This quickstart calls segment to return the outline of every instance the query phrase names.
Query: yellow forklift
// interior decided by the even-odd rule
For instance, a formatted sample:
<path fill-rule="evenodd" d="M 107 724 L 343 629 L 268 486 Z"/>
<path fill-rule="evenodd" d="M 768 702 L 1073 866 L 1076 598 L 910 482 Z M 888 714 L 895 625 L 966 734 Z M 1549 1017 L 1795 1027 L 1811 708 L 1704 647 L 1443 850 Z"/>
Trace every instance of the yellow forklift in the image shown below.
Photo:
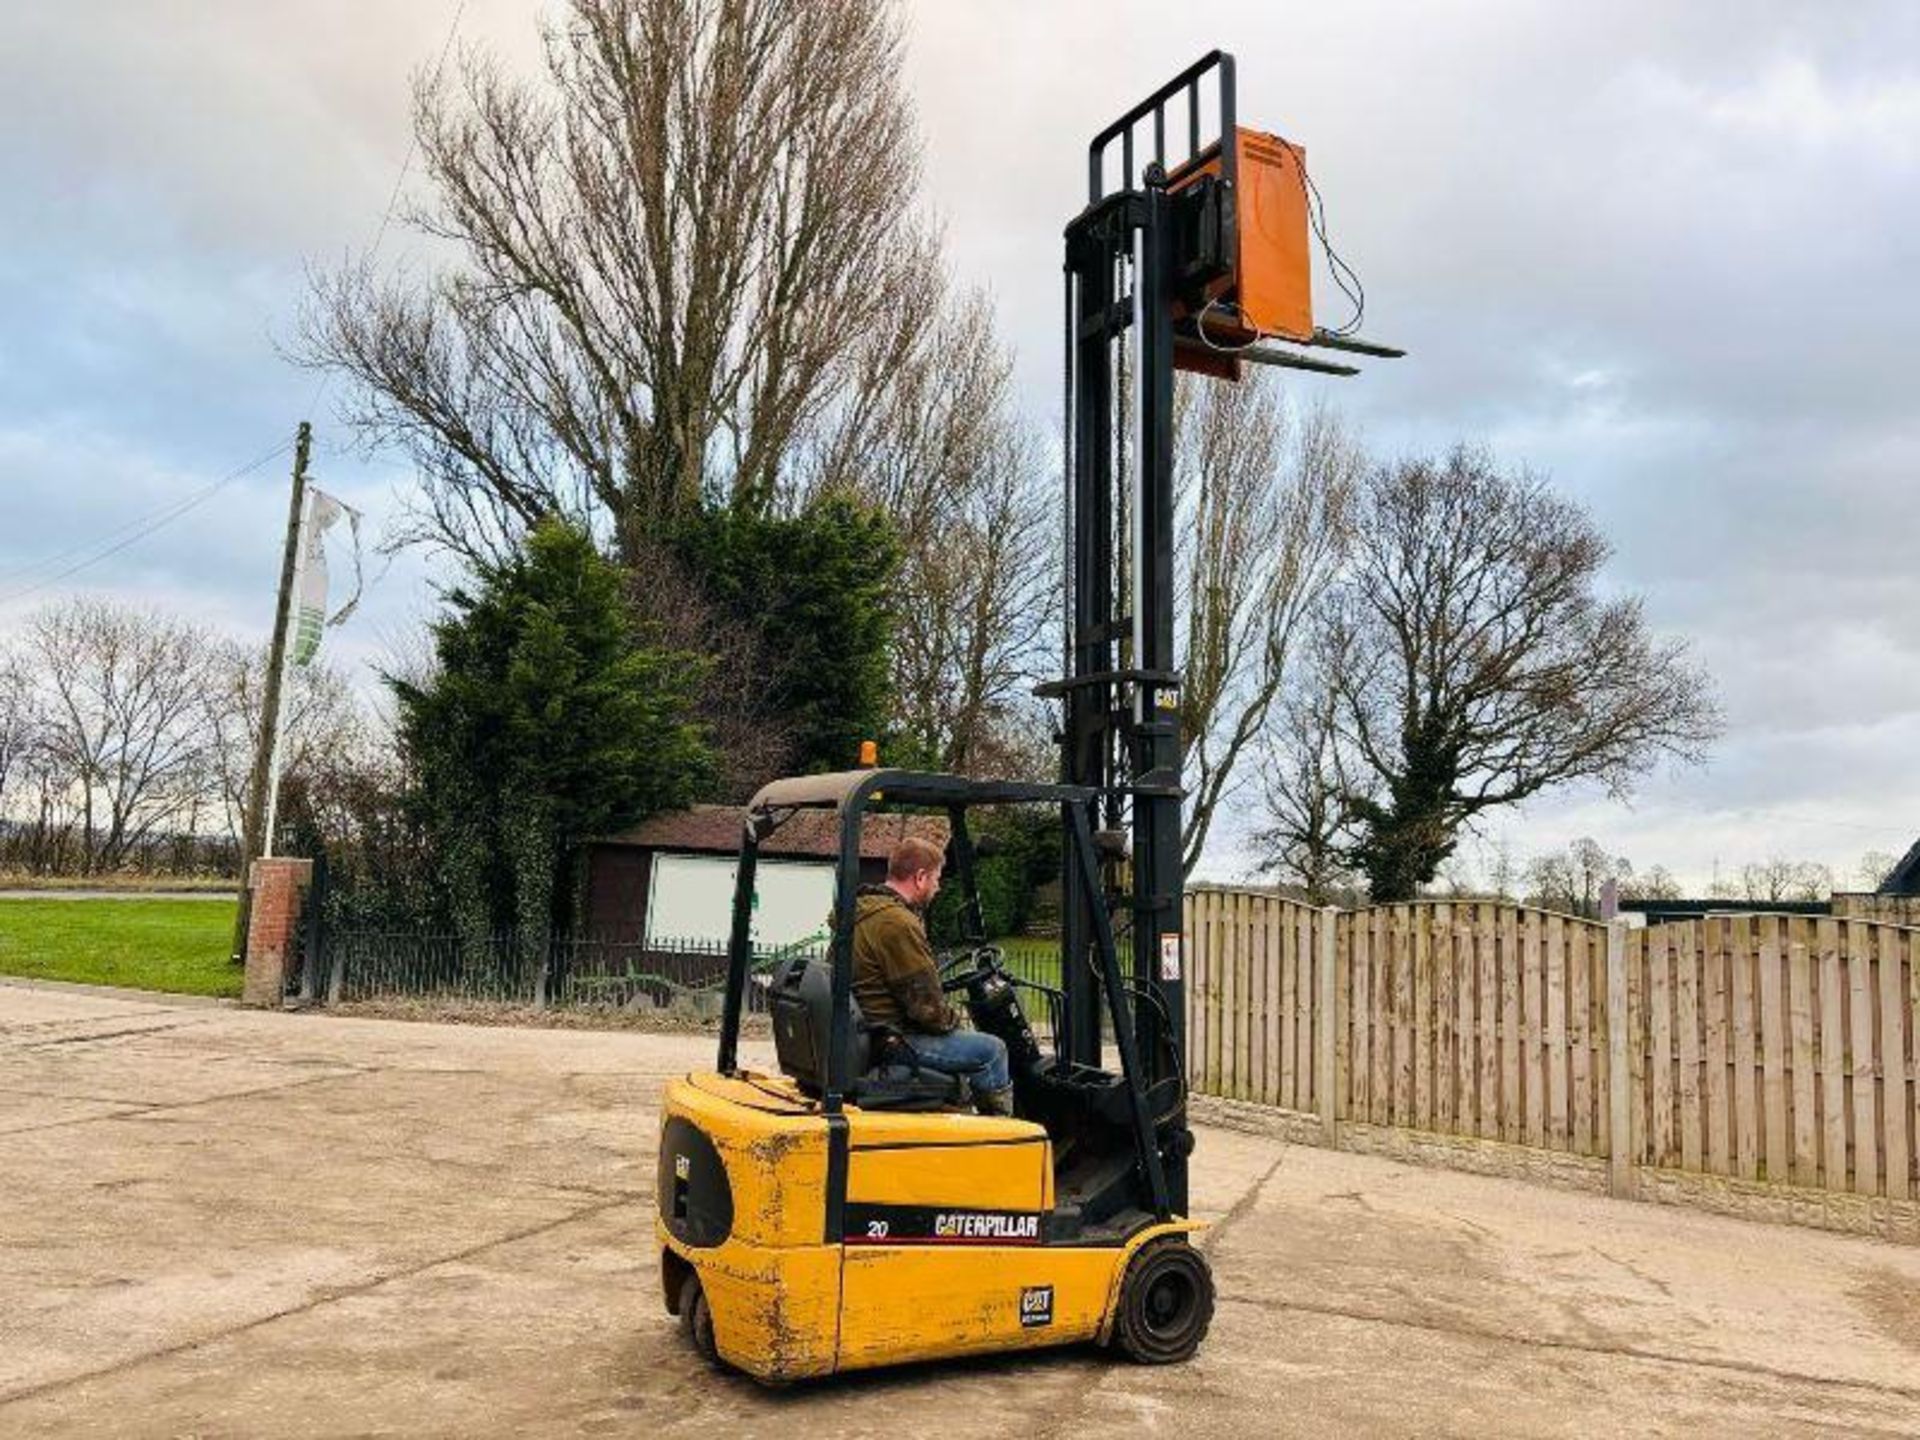
<path fill-rule="evenodd" d="M 749 803 L 738 865 L 717 1065 L 666 1087 L 657 1174 L 662 1298 L 701 1353 L 771 1384 L 915 1360 L 1097 1341 L 1141 1363 L 1184 1361 L 1204 1339 L 1215 1303 L 1211 1274 L 1187 1216 L 1190 1133 L 1183 1062 L 1181 800 L 1174 635 L 1172 403 L 1176 367 L 1234 380 L 1248 362 L 1351 375 L 1316 349 L 1390 357 L 1400 352 L 1313 326 L 1309 299 L 1311 188 L 1298 147 L 1236 126 L 1233 57 L 1214 51 L 1100 132 L 1089 149 L 1089 206 L 1066 228 L 1067 494 L 1063 678 L 1038 692 L 1061 703 L 1062 784 L 1042 785 L 873 768 L 773 781 Z M 1006 1043 L 1014 1085 L 1014 1117 L 973 1115 L 963 1081 L 916 1063 L 910 1038 L 869 1029 L 852 996 L 852 943 L 863 820 L 879 807 L 945 814 L 967 940 L 940 967 L 974 1026 Z M 1042 806 L 1059 816 L 1063 837 L 1061 960 L 1057 985 L 1014 976 L 982 931 L 970 814 L 994 806 Z M 838 841 L 835 919 L 825 957 L 791 956 L 757 975 L 751 925 L 759 848 L 786 823 L 806 811 L 831 812 Z M 751 987 L 759 987 L 773 1029 L 777 1074 L 742 1066 L 738 1038 Z M 1184 128 L 1187 146 L 1170 170 L 1169 136 Z"/>

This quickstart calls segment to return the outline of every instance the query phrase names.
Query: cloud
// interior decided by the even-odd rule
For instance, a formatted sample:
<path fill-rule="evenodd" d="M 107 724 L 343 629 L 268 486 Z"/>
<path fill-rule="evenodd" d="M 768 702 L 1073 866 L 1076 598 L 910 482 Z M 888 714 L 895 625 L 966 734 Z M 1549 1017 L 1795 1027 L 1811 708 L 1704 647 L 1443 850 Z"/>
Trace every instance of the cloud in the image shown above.
<path fill-rule="evenodd" d="M 408 153 L 409 76 L 439 54 L 453 7 L 366 4 L 237 6 L 107 0 L 82 9 L 14 5 L 0 15 L 0 181 L 10 198 L 0 217 L 0 304 L 9 320 L 0 355 L 0 636 L 38 606 L 78 589 L 159 608 L 265 643 L 280 563 L 289 482 L 284 458 L 230 484 L 190 513 L 64 580 L 58 572 L 290 437 L 298 419 L 316 421 L 315 479 L 369 514 L 376 539 L 408 484 L 404 472 L 360 456 L 336 424 L 317 378 L 286 364 L 275 343 L 290 334 L 310 263 L 357 252 L 371 241 Z M 374 669 L 430 605 L 437 564 L 413 553 L 369 568 L 384 577 L 351 626 L 329 639 L 329 652 L 371 689 Z M 538 50 L 531 7 L 499 0 L 468 0 L 461 33 L 522 63 Z"/>

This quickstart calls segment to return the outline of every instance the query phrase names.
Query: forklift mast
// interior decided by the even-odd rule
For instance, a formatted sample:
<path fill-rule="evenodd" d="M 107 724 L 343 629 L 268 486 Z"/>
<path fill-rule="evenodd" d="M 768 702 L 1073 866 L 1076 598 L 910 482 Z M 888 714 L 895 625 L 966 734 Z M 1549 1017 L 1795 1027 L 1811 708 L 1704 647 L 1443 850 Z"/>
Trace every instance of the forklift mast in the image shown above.
<path fill-rule="evenodd" d="M 1126 888 L 1114 926 L 1127 936 L 1135 1046 L 1147 1087 L 1181 1067 L 1184 1025 L 1179 686 L 1174 654 L 1173 315 L 1175 264 L 1166 170 L 1166 105 L 1185 95 L 1190 159 L 1201 152 L 1200 86 L 1213 76 L 1222 133 L 1231 133 L 1234 105 L 1232 59 L 1216 51 L 1096 135 L 1090 147 L 1088 206 L 1065 230 L 1066 459 L 1064 681 L 1041 690 L 1064 700 L 1061 781 L 1100 791 L 1109 889 Z M 1063 1039 L 1070 1064 L 1101 1065 L 1101 1000 L 1095 955 L 1096 901 L 1082 886 L 1063 885 Z M 1188 1206 L 1185 1144 L 1163 1148 L 1169 1200 L 1180 1214 Z M 1152 159 L 1136 172 L 1135 127 L 1152 120 Z M 1119 188 L 1106 189 L 1107 153 L 1119 141 Z M 1130 838 L 1130 880 L 1118 859 Z"/>
<path fill-rule="evenodd" d="M 1147 1088 L 1184 1070 L 1184 998 L 1181 740 L 1175 626 L 1174 375 L 1178 368 L 1237 382 L 1248 362 L 1334 375 L 1354 375 L 1354 367 L 1262 341 L 1391 358 L 1401 351 L 1311 325 L 1310 183 L 1298 145 L 1238 127 L 1233 56 L 1214 50 L 1097 133 L 1089 146 L 1087 206 L 1064 230 L 1065 469 L 1063 679 L 1036 692 L 1062 701 L 1061 780 L 1099 792 L 1108 917 L 1094 913 L 1099 900 L 1069 878 L 1063 886 L 1063 1046 L 1067 1063 L 1100 1067 L 1103 1008 L 1096 942 L 1109 917 L 1123 946 L 1135 1046 Z M 1176 1211 L 1186 1210 L 1188 1137 L 1183 1114 L 1160 1117 L 1168 1193 Z"/>

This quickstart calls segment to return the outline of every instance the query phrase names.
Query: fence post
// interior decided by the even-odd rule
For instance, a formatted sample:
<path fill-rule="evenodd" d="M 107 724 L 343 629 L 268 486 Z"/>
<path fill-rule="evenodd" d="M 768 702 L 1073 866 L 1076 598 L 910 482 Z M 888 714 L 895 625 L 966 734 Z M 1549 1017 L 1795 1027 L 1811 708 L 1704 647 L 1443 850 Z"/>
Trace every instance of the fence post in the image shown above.
<path fill-rule="evenodd" d="M 329 963 L 329 976 L 326 989 L 325 1004 L 330 1007 L 340 1004 L 343 988 L 345 964 L 344 948 L 337 941 L 327 947 L 327 955 Z"/>
<path fill-rule="evenodd" d="M 311 880 L 312 860 L 273 856 L 253 861 L 247 882 L 252 893 L 242 997 L 243 1005 L 278 1008 L 286 1002 L 288 962 L 297 948 L 297 938 L 304 895 Z"/>
<path fill-rule="evenodd" d="M 1638 1043 L 1629 1030 L 1630 1009 L 1626 948 L 1628 924 L 1617 917 L 1607 924 L 1607 1011 L 1609 1058 L 1609 1193 L 1616 1198 L 1632 1198 L 1635 1191 L 1635 1159 L 1632 1146 L 1632 1044 Z"/>
<path fill-rule="evenodd" d="M 1337 908 L 1329 907 L 1318 910 L 1318 958 L 1315 1009 L 1321 1023 L 1315 1029 L 1316 1048 L 1314 1088 L 1321 1124 L 1323 1142 L 1330 1147 L 1337 1145 L 1337 1037 L 1344 1018 L 1339 1012 L 1337 975 Z"/>

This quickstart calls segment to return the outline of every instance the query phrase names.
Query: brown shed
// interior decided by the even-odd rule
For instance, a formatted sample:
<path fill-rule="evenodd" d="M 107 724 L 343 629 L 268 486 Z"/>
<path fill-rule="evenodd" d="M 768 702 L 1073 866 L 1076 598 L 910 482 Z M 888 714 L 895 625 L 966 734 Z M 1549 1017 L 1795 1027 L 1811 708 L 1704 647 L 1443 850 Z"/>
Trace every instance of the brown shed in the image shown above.
<path fill-rule="evenodd" d="M 659 883 L 677 872 L 688 875 L 704 872 L 714 893 L 723 882 L 730 889 L 731 864 L 737 857 L 746 814 L 743 806 L 697 805 L 685 810 L 659 815 L 632 829 L 589 843 L 585 918 L 594 937 L 626 944 L 650 937 L 649 914 Z M 760 846 L 761 864 L 777 876 L 782 865 L 807 867 L 830 874 L 837 847 L 835 815 L 826 811 L 798 811 Z M 866 816 L 861 839 L 861 881 L 874 884 L 884 879 L 887 860 L 898 841 L 911 835 L 945 847 L 949 828 L 944 816 L 881 815 Z M 724 934 L 728 915 L 723 911 L 703 919 L 703 936 Z"/>

